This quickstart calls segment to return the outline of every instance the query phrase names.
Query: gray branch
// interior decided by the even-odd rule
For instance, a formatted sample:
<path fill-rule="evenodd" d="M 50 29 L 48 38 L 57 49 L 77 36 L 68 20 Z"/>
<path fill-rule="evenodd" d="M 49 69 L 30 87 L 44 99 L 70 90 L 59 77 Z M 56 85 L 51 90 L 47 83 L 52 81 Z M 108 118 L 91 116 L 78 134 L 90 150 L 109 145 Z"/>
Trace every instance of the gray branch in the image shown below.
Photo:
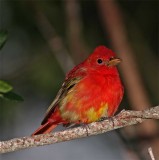
<path fill-rule="evenodd" d="M 122 111 L 117 115 L 113 117 L 103 121 L 99 122 L 94 122 L 90 124 L 89 124 L 85 127 L 78 127 L 70 129 L 68 129 L 64 131 L 56 132 L 52 133 L 33 136 L 19 138 L 15 138 L 7 141 L 1 141 L 0 144 L 0 153 L 4 153 L 11 152 L 23 149 L 39 146 L 47 145 L 62 142 L 85 137 L 99 134 L 103 133 L 120 128 L 127 126 L 133 125 L 138 123 L 142 123 L 145 119 L 159 119 L 159 106 L 157 106 L 152 108 L 141 111 L 136 111 L 124 110 Z"/>

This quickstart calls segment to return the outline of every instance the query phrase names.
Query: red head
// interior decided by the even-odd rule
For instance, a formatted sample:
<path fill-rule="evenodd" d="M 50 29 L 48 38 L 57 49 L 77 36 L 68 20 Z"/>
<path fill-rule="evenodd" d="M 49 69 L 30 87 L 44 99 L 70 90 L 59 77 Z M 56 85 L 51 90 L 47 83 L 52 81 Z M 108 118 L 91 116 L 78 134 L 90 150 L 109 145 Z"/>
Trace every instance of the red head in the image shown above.
<path fill-rule="evenodd" d="M 104 74 L 118 74 L 118 72 L 116 68 L 116 65 L 120 63 L 121 61 L 121 59 L 117 58 L 116 57 L 115 53 L 111 50 L 107 48 L 104 46 L 101 46 L 97 47 L 94 51 L 88 58 L 85 62 L 85 66 L 86 65 L 88 66 L 90 70 L 95 70 Z"/>
<path fill-rule="evenodd" d="M 75 67 L 67 74 L 66 79 L 70 77 L 73 77 L 79 75 L 87 75 L 85 74 L 90 73 L 97 74 L 95 73 L 106 75 L 118 75 L 118 71 L 117 70 L 116 65 L 120 63 L 122 61 L 118 58 L 116 58 L 115 53 L 111 50 L 107 48 L 104 46 L 98 46 L 94 51 L 86 60 Z"/>

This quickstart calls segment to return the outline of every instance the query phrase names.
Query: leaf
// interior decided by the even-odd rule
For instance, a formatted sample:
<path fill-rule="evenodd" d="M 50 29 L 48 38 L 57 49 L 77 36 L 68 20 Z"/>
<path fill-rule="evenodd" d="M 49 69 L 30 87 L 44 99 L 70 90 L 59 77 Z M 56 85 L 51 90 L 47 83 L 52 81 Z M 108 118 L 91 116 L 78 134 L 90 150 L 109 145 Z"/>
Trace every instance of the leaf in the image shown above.
<path fill-rule="evenodd" d="M 0 51 L 2 49 L 7 40 L 8 34 L 8 32 L 6 31 L 0 31 Z"/>
<path fill-rule="evenodd" d="M 6 93 L 12 90 L 13 88 L 13 87 L 4 81 L 0 80 L 0 92 L 2 93 Z"/>
<path fill-rule="evenodd" d="M 7 92 L 9 93 L 0 94 L 0 98 L 13 101 L 24 101 L 22 97 L 17 94 L 13 92 Z"/>
<path fill-rule="evenodd" d="M 0 93 L 0 98 L 3 98 L 3 94 Z"/>

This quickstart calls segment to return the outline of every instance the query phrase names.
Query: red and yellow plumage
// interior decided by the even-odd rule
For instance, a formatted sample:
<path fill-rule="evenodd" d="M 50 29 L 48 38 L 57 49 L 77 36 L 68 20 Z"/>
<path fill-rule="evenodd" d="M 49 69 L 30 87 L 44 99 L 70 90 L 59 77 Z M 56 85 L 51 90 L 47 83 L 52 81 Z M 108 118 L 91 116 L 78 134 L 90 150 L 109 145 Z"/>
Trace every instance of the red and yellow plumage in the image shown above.
<path fill-rule="evenodd" d="M 50 106 L 47 111 L 44 119 L 41 125 L 32 135 L 34 135 L 51 132 L 57 125 L 62 124 L 68 126 L 74 124 L 87 124 L 99 120 L 103 117 L 108 117 L 113 116 L 115 112 L 116 112 L 121 101 L 123 96 L 123 88 L 116 65 L 120 62 L 120 59 L 115 57 L 115 53 L 111 50 L 103 46 L 98 46 L 95 50 L 85 61 L 75 67 L 68 73 L 64 82 L 55 99 Z"/>

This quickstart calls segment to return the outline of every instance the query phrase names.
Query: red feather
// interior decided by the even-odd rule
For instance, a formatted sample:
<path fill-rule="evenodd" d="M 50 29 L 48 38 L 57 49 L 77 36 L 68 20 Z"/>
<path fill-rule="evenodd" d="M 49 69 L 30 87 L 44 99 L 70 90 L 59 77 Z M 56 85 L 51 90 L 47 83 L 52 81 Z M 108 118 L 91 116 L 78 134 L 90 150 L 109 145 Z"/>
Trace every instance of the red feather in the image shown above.
<path fill-rule="evenodd" d="M 103 46 L 98 46 L 95 50 L 86 60 L 72 69 L 66 76 L 66 78 L 54 101 L 52 103 L 46 113 L 46 115 L 41 125 L 32 135 L 47 133 L 51 132 L 57 125 L 62 124 L 66 126 L 74 124 L 86 123 L 90 123 L 98 120 L 104 117 L 109 117 L 114 115 L 117 110 L 120 103 L 122 99 L 124 93 L 123 88 L 116 65 L 120 62 L 120 59 L 115 57 L 115 53 L 111 50 Z"/>

